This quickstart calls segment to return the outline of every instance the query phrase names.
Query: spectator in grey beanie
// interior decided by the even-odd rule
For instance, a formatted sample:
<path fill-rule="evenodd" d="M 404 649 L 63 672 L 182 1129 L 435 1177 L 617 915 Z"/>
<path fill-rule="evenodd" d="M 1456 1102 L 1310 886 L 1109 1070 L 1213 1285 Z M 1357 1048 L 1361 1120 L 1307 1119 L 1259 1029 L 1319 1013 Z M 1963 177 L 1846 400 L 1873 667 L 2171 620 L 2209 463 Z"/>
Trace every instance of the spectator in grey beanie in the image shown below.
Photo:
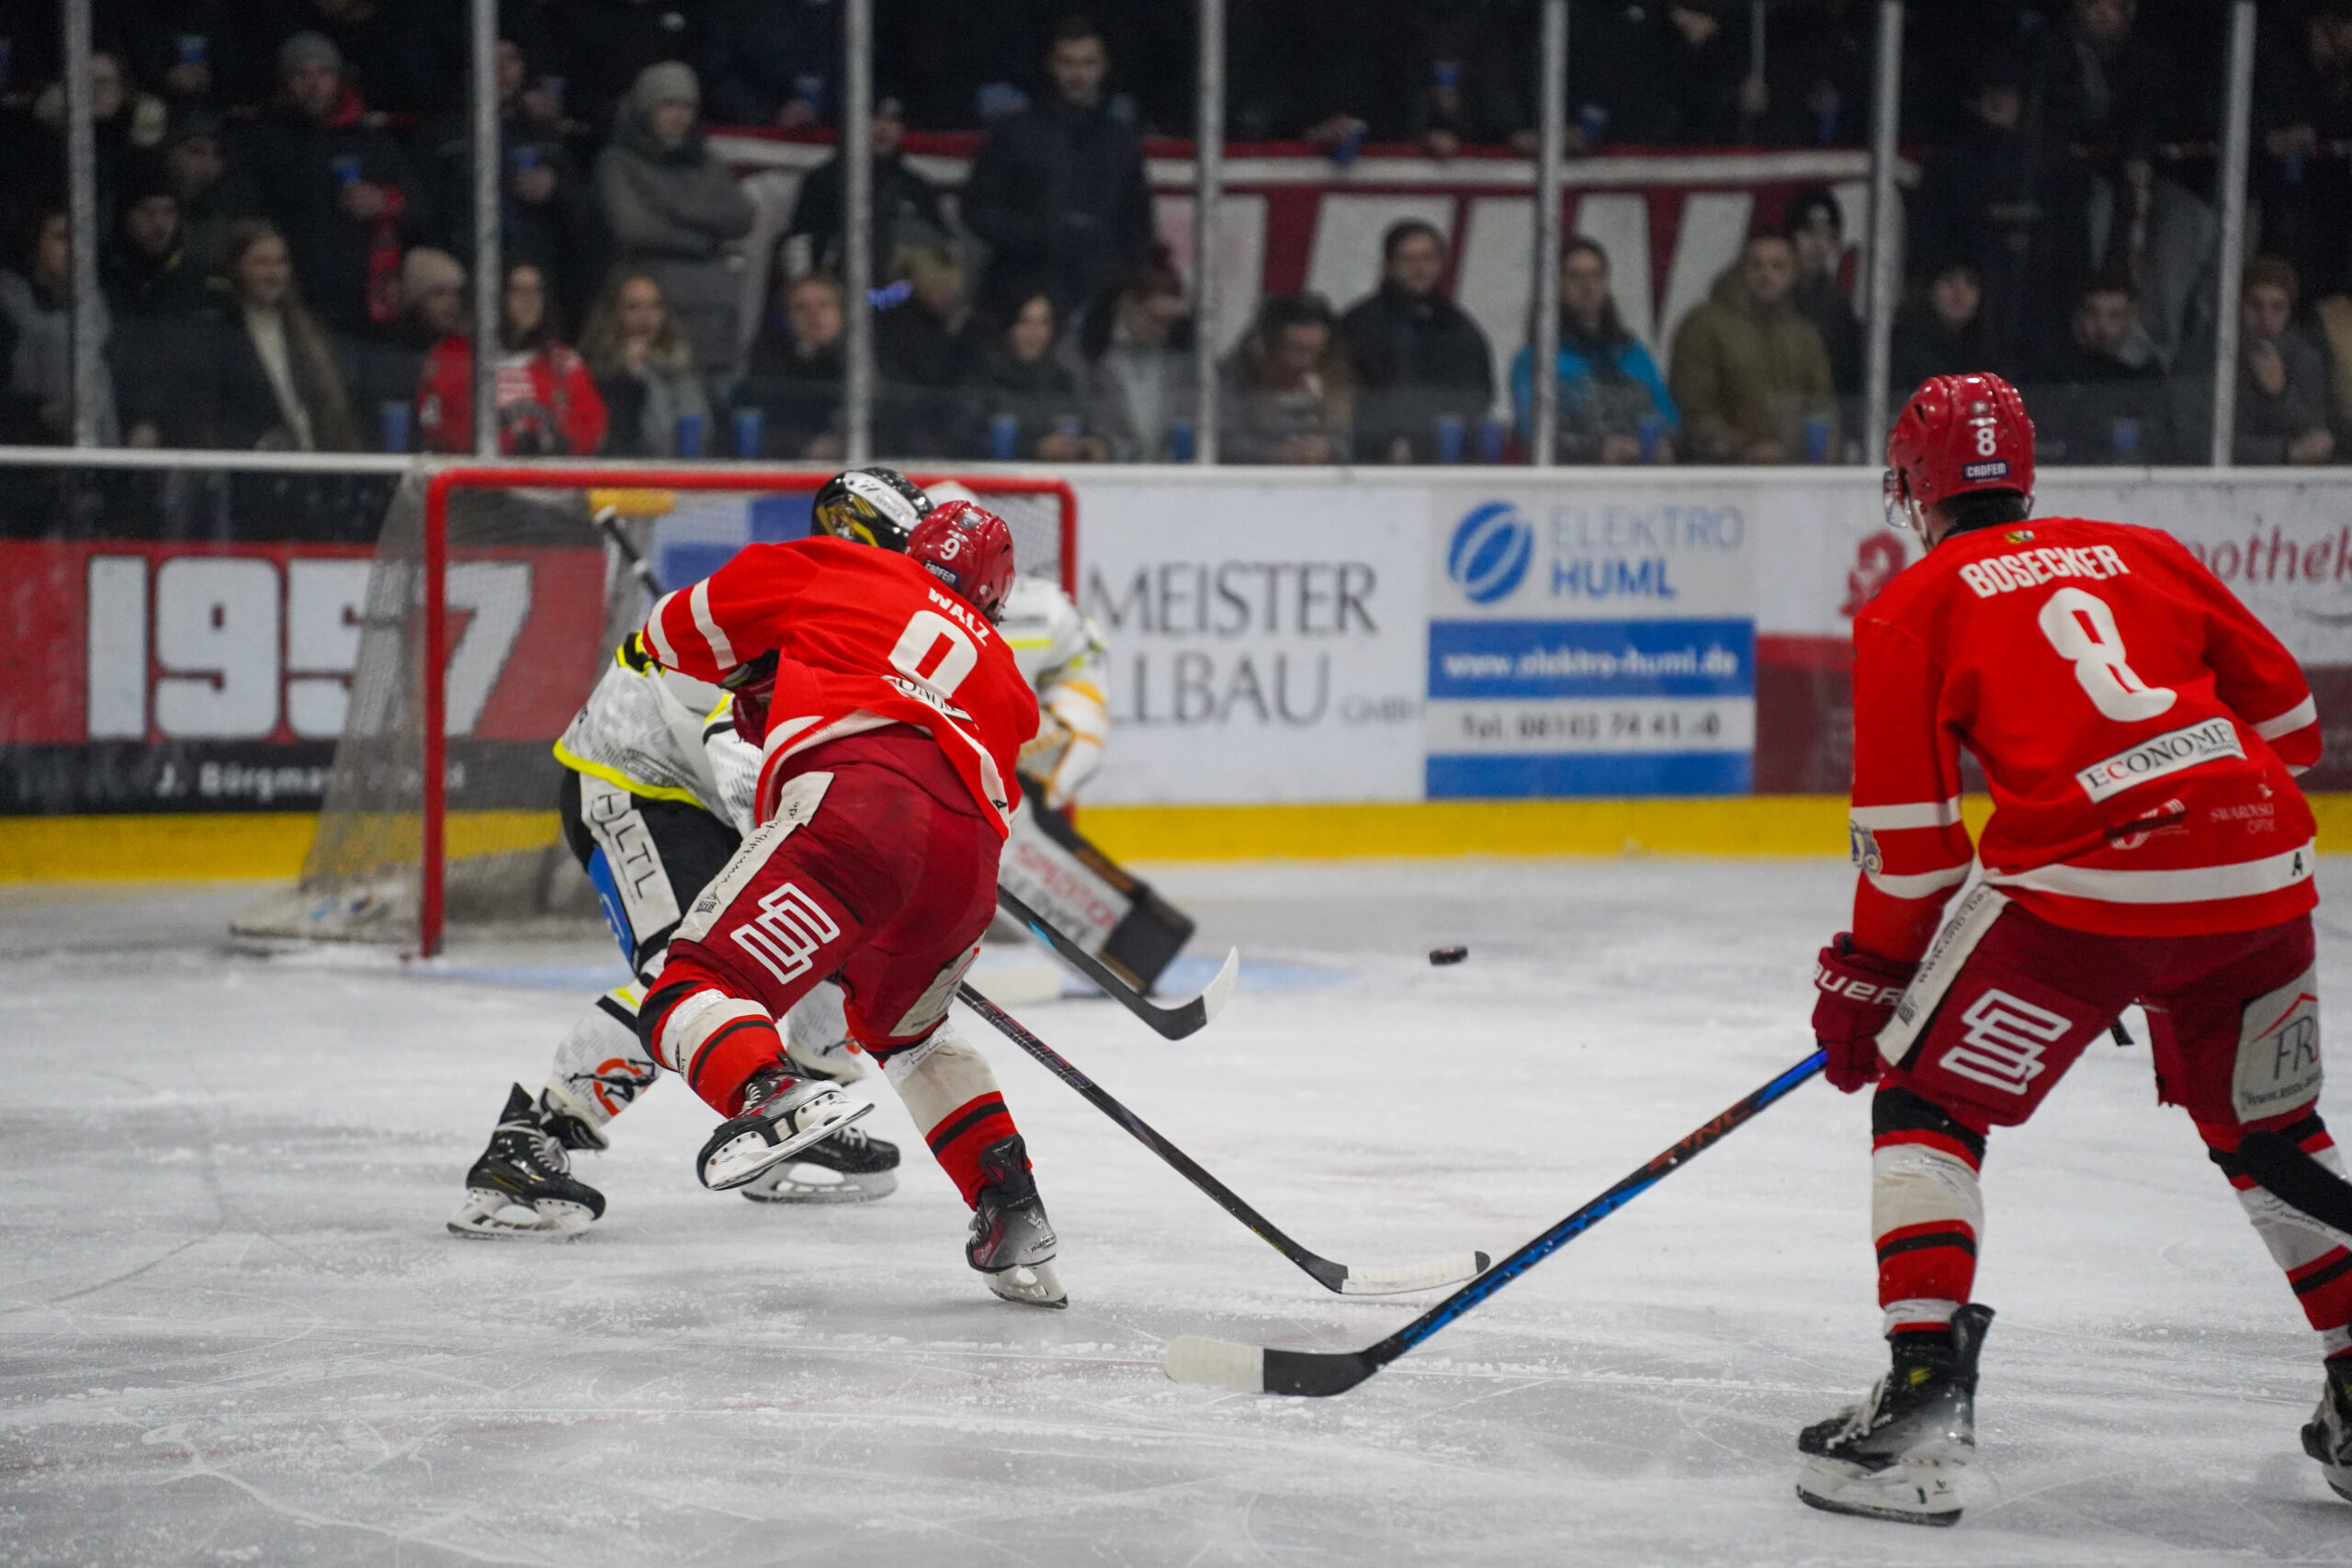
<path fill-rule="evenodd" d="M 738 277 L 742 260 L 729 247 L 751 231 L 754 214 L 729 171 L 708 152 L 699 128 L 700 89 L 692 67 L 666 61 L 640 71 L 623 105 L 611 143 L 596 159 L 595 176 L 621 267 L 643 272 L 657 282 L 706 371 L 729 381 L 737 367 Z"/>

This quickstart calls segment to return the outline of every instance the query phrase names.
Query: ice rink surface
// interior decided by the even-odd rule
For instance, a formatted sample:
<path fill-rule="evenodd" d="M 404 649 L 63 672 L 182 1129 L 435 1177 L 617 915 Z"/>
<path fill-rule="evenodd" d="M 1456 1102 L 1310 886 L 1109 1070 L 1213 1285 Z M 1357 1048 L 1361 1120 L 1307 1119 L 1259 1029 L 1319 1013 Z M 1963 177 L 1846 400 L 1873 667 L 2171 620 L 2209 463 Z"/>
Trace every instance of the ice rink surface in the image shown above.
<path fill-rule="evenodd" d="M 1424 1302 L 1329 1296 L 1046 1073 L 968 1019 L 1028 1136 L 1061 1242 L 1066 1314 L 999 1303 L 961 1263 L 964 1212 L 886 1089 L 867 1126 L 906 1147 L 901 1190 L 872 1205 L 774 1210 L 699 1190 L 688 1164 L 713 1118 L 669 1082 L 618 1122 L 613 1153 L 581 1159 L 610 1217 L 571 1245 L 467 1243 L 442 1230 L 512 1078 L 535 1086 L 609 949 L 594 942 L 460 951 L 443 973 L 227 956 L 218 933 L 245 891 L 0 895 L 0 977 L 9 998 L 0 1161 L 0 1561 L 12 1564 L 210 1563 L 880 1565 L 1602 1563 L 2128 1564 L 2352 1562 L 2352 1506 L 2333 1500 L 2295 1441 L 2318 1391 L 2315 1337 L 2181 1114 L 2154 1106 L 2145 1050 L 2096 1046 L 2032 1125 L 1994 1139 L 1980 1298 L 1994 1304 L 1967 1520 L 1947 1532 L 1817 1515 L 1792 1495 L 1794 1429 L 1857 1394 L 1883 1367 L 1867 1230 L 1867 1104 L 1812 1084 L 1352 1394 L 1317 1403 L 1217 1393 L 1167 1382 L 1156 1355 L 1180 1333 L 1355 1348 L 1403 1323 Z M 1808 1050 L 1809 962 L 1849 897 L 1842 864 L 1637 860 L 1168 869 L 1162 887 L 1202 918 L 1201 953 L 1238 942 L 1261 970 L 1210 1031 L 1170 1045 L 1099 998 L 1012 1010 L 1307 1245 L 1346 1261 L 1405 1260 L 1472 1245 L 1504 1253 Z M 2322 973 L 2330 1012 L 2346 1005 L 2352 865 L 2323 869 Z M 1466 942 L 1468 963 L 1432 970 L 1428 947 Z"/>

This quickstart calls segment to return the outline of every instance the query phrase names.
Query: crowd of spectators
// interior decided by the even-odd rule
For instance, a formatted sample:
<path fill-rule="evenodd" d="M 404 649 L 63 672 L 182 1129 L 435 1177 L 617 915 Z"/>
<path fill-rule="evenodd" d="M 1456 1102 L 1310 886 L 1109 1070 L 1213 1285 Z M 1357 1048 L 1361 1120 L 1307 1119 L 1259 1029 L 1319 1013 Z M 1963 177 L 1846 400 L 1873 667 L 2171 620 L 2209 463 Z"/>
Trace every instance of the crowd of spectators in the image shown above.
<path fill-rule="evenodd" d="M 834 158 L 807 175 L 773 254 L 746 258 L 756 208 L 706 138 L 711 126 L 819 133 L 839 127 L 841 7 L 831 0 L 501 0 L 498 53 L 501 266 L 495 328 L 472 321 L 472 144 L 463 0 L 98 0 L 93 71 L 105 342 L 100 439 L 133 445 L 311 451 L 471 449 L 476 344 L 492 337 L 499 439 L 515 455 L 838 457 L 844 446 L 843 173 Z M 1093 20 L 1036 0 L 903 0 L 879 8 L 873 156 L 877 446 L 893 455 L 1078 462 L 1188 459 L 1200 378 L 1218 378 L 1223 459 L 1252 463 L 1516 461 L 1535 444 L 1535 332 L 1498 344 L 1453 298 L 1449 234 L 1416 218 L 1385 231 L 1375 288 L 1359 300 L 1271 295 L 1215 356 L 1195 341 L 1185 278 L 1156 236 L 1145 141 L 1191 131 L 1193 14 L 1180 4 L 1107 7 Z M 2188 462 L 2207 449 L 2218 320 L 2239 313 L 2235 452 L 2240 462 L 2330 462 L 2352 444 L 2352 0 L 2279 0 L 2262 14 L 2249 263 L 2238 300 L 2217 299 L 2220 8 L 2188 0 L 1981 0 L 1911 8 L 1904 133 L 1917 162 L 1893 345 L 1893 395 L 1938 372 L 1994 368 L 2024 385 L 2047 462 Z M 1576 236 L 1560 259 L 1555 449 L 1568 463 L 1815 463 L 1858 457 L 1867 357 L 1846 216 L 1829 189 L 1775 194 L 1703 300 L 1655 338 L 1623 319 L 1602 244 Z M 1235 0 L 1227 133 L 1351 163 L 1367 144 L 1407 143 L 1439 160 L 1533 147 L 1535 0 Z M 1860 146 L 1876 7 L 1860 0 L 1773 0 L 1762 9 L 1729 0 L 1573 0 L 1568 149 Z M 54 0 L 0 0 L 0 443 L 61 443 L 71 429 L 70 265 Z M 910 130 L 978 131 L 964 188 L 946 200 L 906 156 Z M 755 321 L 742 319 L 746 262 L 775 284 Z"/>

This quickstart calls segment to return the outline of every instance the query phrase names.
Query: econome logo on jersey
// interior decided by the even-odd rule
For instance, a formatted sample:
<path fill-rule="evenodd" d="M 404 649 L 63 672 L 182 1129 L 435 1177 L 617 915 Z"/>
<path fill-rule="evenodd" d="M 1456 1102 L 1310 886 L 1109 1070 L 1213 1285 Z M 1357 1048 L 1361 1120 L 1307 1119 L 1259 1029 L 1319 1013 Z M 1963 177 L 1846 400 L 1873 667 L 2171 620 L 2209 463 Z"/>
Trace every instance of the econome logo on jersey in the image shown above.
<path fill-rule="evenodd" d="M 1944 1055 L 1939 1064 L 1951 1074 L 2020 1097 L 2045 1069 L 2041 1057 L 2048 1047 L 2066 1033 L 2070 1020 L 1994 987 L 1986 991 L 1962 1014 L 1967 1027 L 1962 1043 Z"/>
<path fill-rule="evenodd" d="M 1523 581 L 1533 555 L 1534 529 L 1513 503 L 1495 501 L 1475 508 L 1463 518 L 1452 536 L 1446 563 L 1448 575 L 1474 604 L 1487 604 L 1511 594 Z"/>
<path fill-rule="evenodd" d="M 811 969 L 814 954 L 841 934 L 839 926 L 812 897 L 795 885 L 787 883 L 760 899 L 761 915 L 732 932 L 732 939 L 783 984 L 788 984 Z"/>

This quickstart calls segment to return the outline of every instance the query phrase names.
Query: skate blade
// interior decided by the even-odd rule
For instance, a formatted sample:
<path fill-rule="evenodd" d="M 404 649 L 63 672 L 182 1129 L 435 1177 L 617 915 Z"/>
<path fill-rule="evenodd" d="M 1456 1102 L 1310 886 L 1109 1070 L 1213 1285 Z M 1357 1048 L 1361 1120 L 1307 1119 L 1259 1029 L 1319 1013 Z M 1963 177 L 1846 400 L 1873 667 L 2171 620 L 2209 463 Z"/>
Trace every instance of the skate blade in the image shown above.
<path fill-rule="evenodd" d="M 582 1206 L 550 1199 L 540 1212 L 499 1194 L 471 1194 L 461 1209 L 446 1223 L 449 1234 L 469 1239 L 509 1239 L 533 1241 L 565 1241 L 583 1234 L 594 1217 Z"/>
<path fill-rule="evenodd" d="M 1963 1508 L 1956 1483 L 1961 1466 L 1934 1460 L 1906 1461 L 1875 1472 L 1848 1461 L 1815 1457 L 1807 1459 L 1796 1483 L 1796 1493 L 1806 1505 L 1824 1511 L 1914 1525 L 1947 1528 L 1959 1522 Z"/>
<path fill-rule="evenodd" d="M 805 1162 L 786 1161 L 738 1190 L 748 1199 L 758 1202 L 793 1204 L 820 1204 L 873 1201 L 895 1192 L 897 1186 L 896 1172 L 840 1173 Z M 824 1180 L 814 1179 L 820 1175 L 831 1179 Z"/>
<path fill-rule="evenodd" d="M 854 1102 L 836 1093 L 842 1108 L 839 1113 L 808 1126 L 780 1141 L 770 1144 L 763 1128 L 750 1129 L 716 1148 L 706 1151 L 700 1162 L 701 1181 L 712 1190 L 729 1190 L 741 1187 L 767 1170 L 865 1116 L 875 1108 L 871 1102 Z"/>
<path fill-rule="evenodd" d="M 1009 1302 L 1051 1309 L 1065 1309 L 1068 1305 L 1067 1294 L 1050 1263 L 1041 1262 L 989 1272 L 984 1277 L 992 1293 Z"/>

